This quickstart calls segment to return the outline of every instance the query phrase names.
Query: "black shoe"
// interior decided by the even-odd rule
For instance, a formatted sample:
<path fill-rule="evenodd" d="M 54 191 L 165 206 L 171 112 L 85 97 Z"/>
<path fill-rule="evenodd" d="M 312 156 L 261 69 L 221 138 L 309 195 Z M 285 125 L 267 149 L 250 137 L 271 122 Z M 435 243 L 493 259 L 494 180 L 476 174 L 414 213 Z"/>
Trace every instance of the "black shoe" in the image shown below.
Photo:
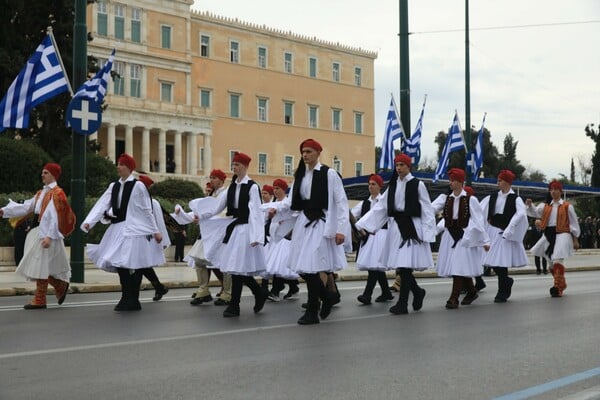
<path fill-rule="evenodd" d="M 417 288 L 417 290 L 415 294 L 413 294 L 413 301 L 412 305 L 414 311 L 418 311 L 422 308 L 423 304 L 423 300 L 426 294 L 426 290 L 422 288 Z"/>
<path fill-rule="evenodd" d="M 226 301 L 220 298 L 219 298 L 214 301 L 214 305 L 218 306 L 222 306 L 229 305 L 230 302 L 228 301 Z"/>
<path fill-rule="evenodd" d="M 394 296 L 390 293 L 392 292 L 387 292 L 389 293 L 382 294 L 375 299 L 375 302 L 378 303 L 386 302 L 394 299 Z"/>
<path fill-rule="evenodd" d="M 482 290 L 487 286 L 483 280 L 482 278 L 481 280 L 477 280 L 476 285 L 475 283 L 475 288 L 478 292 Z"/>
<path fill-rule="evenodd" d="M 556 298 L 561 297 L 559 292 L 558 288 L 554 287 L 551 287 L 549 291 L 551 296 L 551 297 Z"/>
<path fill-rule="evenodd" d="M 505 303 L 507 302 L 507 298 L 502 296 L 503 295 L 496 295 L 496 297 L 494 299 L 494 303 Z"/>
<path fill-rule="evenodd" d="M 299 288 L 297 287 L 291 287 L 287 293 L 283 298 L 287 300 L 288 299 L 292 299 L 297 298 L 297 294 L 299 293 Z"/>
<path fill-rule="evenodd" d="M 327 292 L 326 297 L 322 302 L 321 304 L 321 308 L 319 314 L 320 318 L 322 319 L 326 319 L 329 315 L 333 306 L 334 305 L 338 303 L 339 303 L 339 299 L 336 293 Z"/>
<path fill-rule="evenodd" d="M 47 305 L 43 304 L 44 305 L 33 304 L 29 303 L 24 305 L 24 309 L 28 310 L 39 309 L 46 309 L 47 307 Z"/>
<path fill-rule="evenodd" d="M 155 295 L 152 300 L 154 301 L 158 301 L 161 300 L 164 295 L 168 293 L 169 289 L 163 285 L 161 285 L 156 289 L 155 290 Z"/>
<path fill-rule="evenodd" d="M 118 312 L 125 311 L 139 311 L 143 308 L 141 308 L 141 304 L 138 302 L 136 303 L 129 304 L 125 303 L 120 303 L 115 306 L 114 311 L 120 311 Z"/>
<path fill-rule="evenodd" d="M 540 269 L 537 269 L 536 272 L 537 275 L 541 275 L 541 273 L 542 273 Z"/>
<path fill-rule="evenodd" d="M 461 303 L 463 305 L 469 305 L 475 300 L 479 297 L 478 296 L 477 292 L 475 292 L 471 294 L 468 293 L 463 299 Z"/>
<path fill-rule="evenodd" d="M 213 299 L 211 295 L 210 294 L 202 297 L 196 297 L 190 301 L 190 304 L 196 306 L 194 305 L 199 305 L 207 302 L 211 302 Z"/>
<path fill-rule="evenodd" d="M 371 298 L 364 295 L 359 295 L 357 298 L 357 300 L 361 303 L 365 305 L 370 305 L 371 303 Z"/>
<path fill-rule="evenodd" d="M 545 275 L 549 272 L 545 269 L 543 271 L 544 276 Z"/>
<path fill-rule="evenodd" d="M 389 311 L 389 312 L 393 314 L 398 315 L 409 314 L 408 309 L 406 304 L 400 304 L 398 303 L 390 308 Z"/>
<path fill-rule="evenodd" d="M 236 306 L 230 305 L 224 310 L 223 315 L 223 317 L 227 318 L 234 317 L 238 317 L 240 314 L 240 310 L 239 306 Z"/>
<path fill-rule="evenodd" d="M 301 307 L 304 309 L 307 309 L 308 307 L 308 303 L 306 302 L 307 303 L 302 303 Z"/>
<path fill-rule="evenodd" d="M 257 296 L 256 294 L 255 297 L 255 304 L 253 308 L 254 312 L 255 313 L 256 313 L 260 312 L 263 308 L 266 301 L 268 297 L 268 293 L 265 289 L 261 289 Z"/>
<path fill-rule="evenodd" d="M 320 322 L 319 318 L 317 314 L 312 312 L 306 311 L 304 315 L 297 321 L 298 324 L 303 325 L 319 324 Z"/>
<path fill-rule="evenodd" d="M 451 301 L 447 301 L 446 305 L 445 306 L 446 309 L 458 309 L 459 305 L 458 302 Z"/>
<path fill-rule="evenodd" d="M 68 293 L 69 286 L 71 285 L 67 281 L 66 286 L 64 293 L 58 300 L 58 305 L 62 305 L 64 301 L 65 300 Z"/>
<path fill-rule="evenodd" d="M 198 292 L 194 292 L 193 294 L 192 292 L 192 299 L 195 299 L 196 297 L 196 293 Z M 219 297 L 219 295 L 216 296 Z"/>
<path fill-rule="evenodd" d="M 514 279 L 509 277 L 507 280 L 506 289 L 506 299 L 510 298 L 511 294 L 511 290 L 514 283 Z"/>

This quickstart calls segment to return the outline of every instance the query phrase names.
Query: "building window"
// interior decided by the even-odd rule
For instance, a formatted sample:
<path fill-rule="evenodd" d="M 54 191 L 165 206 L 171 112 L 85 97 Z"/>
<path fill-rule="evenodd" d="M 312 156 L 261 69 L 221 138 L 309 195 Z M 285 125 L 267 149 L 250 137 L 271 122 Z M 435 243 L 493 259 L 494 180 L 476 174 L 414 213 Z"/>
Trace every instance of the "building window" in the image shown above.
<path fill-rule="evenodd" d="M 230 117 L 237 118 L 241 117 L 240 116 L 240 95 L 236 94 L 230 94 Z"/>
<path fill-rule="evenodd" d="M 341 130 L 341 110 L 337 109 L 333 109 L 332 112 L 332 130 L 339 131 Z"/>
<path fill-rule="evenodd" d="M 116 39 L 124 39 L 124 25 L 125 7 L 119 4 L 115 4 L 114 9 L 115 14 L 114 19 L 114 35 Z"/>
<path fill-rule="evenodd" d="M 165 82 L 161 82 L 160 85 L 161 93 L 160 91 L 161 97 L 161 101 L 166 102 L 172 102 L 172 90 L 173 84 L 171 83 Z"/>
<path fill-rule="evenodd" d="M 97 16 L 97 34 L 103 36 L 107 36 L 108 32 L 107 31 L 108 16 L 107 9 L 107 4 L 103 2 L 98 2 L 97 5 L 98 9 Z"/>
<path fill-rule="evenodd" d="M 258 173 L 261 174 L 266 174 L 267 172 L 267 154 L 263 153 L 259 153 L 258 156 Z"/>
<path fill-rule="evenodd" d="M 316 106 L 309 106 L 309 127 L 312 128 L 318 128 L 318 107 Z"/>
<path fill-rule="evenodd" d="M 355 162 L 355 176 L 357 176 L 358 177 L 363 175 L 363 163 L 361 162 Z"/>
<path fill-rule="evenodd" d="M 131 42 L 141 43 L 141 9 L 137 8 L 132 8 L 131 29 Z"/>
<path fill-rule="evenodd" d="M 287 52 L 285 53 L 284 54 L 284 72 L 288 73 L 292 73 L 293 71 L 293 57 L 292 53 Z"/>
<path fill-rule="evenodd" d="M 362 71 L 360 67 L 355 67 L 354 70 L 354 75 L 355 85 L 357 86 L 361 86 L 362 82 Z"/>
<path fill-rule="evenodd" d="M 263 98 L 259 98 L 258 100 L 257 107 L 257 117 L 258 121 L 266 122 L 267 120 L 267 113 L 268 109 L 267 108 L 268 104 L 268 100 Z"/>
<path fill-rule="evenodd" d="M 294 167 L 293 168 L 294 157 L 290 155 L 285 155 L 284 158 L 284 175 L 289 176 L 293 175 Z"/>
<path fill-rule="evenodd" d="M 258 66 L 261 68 L 266 68 L 267 66 L 267 48 L 265 47 L 259 47 L 258 50 Z"/>
<path fill-rule="evenodd" d="M 340 159 L 336 156 L 334 156 L 333 161 L 333 166 L 334 170 L 340 174 L 341 174 L 342 168 L 342 163 Z"/>
<path fill-rule="evenodd" d="M 317 74 L 317 59 L 313 57 L 310 57 L 309 60 L 309 76 L 315 78 L 316 78 Z"/>
<path fill-rule="evenodd" d="M 340 80 L 340 65 L 338 62 L 334 62 L 332 65 L 332 80 L 336 82 L 339 82 Z"/>
<path fill-rule="evenodd" d="M 125 71 L 125 67 L 124 63 L 120 62 L 114 62 L 112 71 L 114 72 L 113 77 L 113 82 L 114 94 L 122 96 L 124 95 Z"/>
<path fill-rule="evenodd" d="M 230 62 L 233 63 L 239 63 L 239 43 L 235 41 L 230 41 Z"/>
<path fill-rule="evenodd" d="M 171 49 L 171 26 L 163 25 L 161 25 L 161 47 L 164 49 Z"/>
<path fill-rule="evenodd" d="M 132 97 L 141 98 L 141 66 L 133 63 L 130 67 L 130 96 Z"/>
<path fill-rule="evenodd" d="M 294 124 L 293 123 L 293 103 L 289 102 L 285 102 L 284 105 L 284 123 L 288 125 Z"/>
<path fill-rule="evenodd" d="M 200 107 L 206 108 L 210 108 L 211 106 L 211 91 L 206 89 L 201 89 L 200 92 Z"/>
<path fill-rule="evenodd" d="M 200 40 L 200 56 L 203 57 L 209 57 L 210 55 L 210 37 L 206 35 L 201 35 Z"/>
<path fill-rule="evenodd" d="M 355 133 L 360 134 L 364 133 L 363 132 L 363 114 L 361 113 L 355 113 L 354 116 Z"/>

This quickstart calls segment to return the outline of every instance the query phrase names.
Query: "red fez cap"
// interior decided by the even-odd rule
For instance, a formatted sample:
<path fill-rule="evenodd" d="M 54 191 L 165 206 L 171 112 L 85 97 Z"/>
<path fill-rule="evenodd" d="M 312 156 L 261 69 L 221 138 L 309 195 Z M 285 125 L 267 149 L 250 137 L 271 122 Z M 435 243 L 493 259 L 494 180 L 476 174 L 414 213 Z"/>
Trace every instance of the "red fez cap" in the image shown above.
<path fill-rule="evenodd" d="M 48 163 L 44 165 L 43 169 L 44 169 L 51 173 L 55 179 L 56 180 L 58 180 L 61 174 L 62 170 L 59 164 L 53 163 Z"/>
<path fill-rule="evenodd" d="M 500 179 L 510 184 L 512 184 L 513 181 L 516 177 L 514 173 L 512 171 L 505 169 L 506 170 L 501 170 L 498 175 L 498 179 Z"/>
<path fill-rule="evenodd" d="M 380 188 L 383 187 L 383 181 L 382 177 L 376 174 L 371 174 L 368 180 L 376 182 L 377 184 Z"/>
<path fill-rule="evenodd" d="M 473 188 L 469 186 L 465 186 L 464 188 L 465 192 L 467 192 L 468 195 L 473 196 L 474 196 L 475 192 Z"/>
<path fill-rule="evenodd" d="M 316 140 L 312 139 L 305 139 L 300 145 L 300 150 L 301 152 L 303 148 L 308 147 L 313 149 L 317 151 L 317 152 L 321 152 L 322 151 L 322 147 Z"/>
<path fill-rule="evenodd" d="M 136 163 L 133 157 L 125 153 L 123 153 L 118 159 L 118 164 L 121 164 L 127 167 L 131 171 L 135 170 L 136 164 Z"/>
<path fill-rule="evenodd" d="M 149 176 L 145 175 L 140 175 L 139 177 L 138 175 L 138 180 L 143 183 L 146 187 L 146 188 L 150 188 L 150 187 L 154 182 Z"/>
<path fill-rule="evenodd" d="M 557 189 L 562 192 L 563 190 L 563 186 L 560 181 L 554 180 L 549 184 L 549 189 Z"/>
<path fill-rule="evenodd" d="M 465 178 L 465 172 L 463 169 L 457 168 L 452 168 L 448 171 L 448 175 L 450 179 L 455 181 L 464 182 Z"/>
<path fill-rule="evenodd" d="M 243 153 L 239 152 L 235 152 L 234 155 L 232 162 L 236 162 L 245 165 L 246 167 L 250 164 L 251 158 L 247 155 Z"/>
<path fill-rule="evenodd" d="M 277 179 L 273 181 L 273 185 L 274 187 L 278 187 L 283 190 L 285 191 L 288 189 L 288 185 L 286 181 L 282 179 Z"/>
<path fill-rule="evenodd" d="M 262 191 L 265 191 L 272 195 L 274 194 L 273 187 L 269 185 L 265 184 L 262 188 Z"/>
<path fill-rule="evenodd" d="M 225 181 L 226 179 L 226 175 L 222 170 L 218 169 L 213 169 L 210 173 L 210 177 L 215 177 L 221 180 L 221 181 Z"/>
<path fill-rule="evenodd" d="M 411 157 L 403 153 L 399 153 L 394 159 L 394 162 L 395 164 L 400 162 L 405 164 L 409 167 L 411 167 L 412 163 L 412 161 Z"/>

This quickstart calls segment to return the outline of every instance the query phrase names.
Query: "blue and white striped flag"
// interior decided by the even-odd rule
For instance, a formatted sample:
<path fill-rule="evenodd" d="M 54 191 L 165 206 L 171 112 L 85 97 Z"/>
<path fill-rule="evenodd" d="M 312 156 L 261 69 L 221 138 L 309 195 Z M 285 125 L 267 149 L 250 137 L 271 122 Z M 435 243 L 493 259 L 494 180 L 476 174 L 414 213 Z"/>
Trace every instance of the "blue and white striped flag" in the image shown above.
<path fill-rule="evenodd" d="M 450 129 L 441 155 L 436 169 L 433 181 L 434 182 L 447 175 L 447 169 L 449 162 L 450 155 L 451 153 L 465 148 L 463 137 L 461 132 L 459 120 L 457 111 L 455 113 L 454 120 Z"/>
<path fill-rule="evenodd" d="M 403 152 L 410 156 L 413 160 L 413 164 L 416 168 L 420 160 L 421 151 L 420 150 L 422 135 L 422 127 L 423 117 L 424 113 L 425 101 L 424 101 L 421 113 L 413 134 L 410 138 L 405 140 L 407 144 L 403 148 Z"/>
<path fill-rule="evenodd" d="M 115 49 L 113 49 L 112 53 L 105 64 L 96 74 L 93 78 L 85 82 L 78 90 L 75 94 L 73 98 L 84 97 L 101 104 L 106 94 L 107 90 L 108 81 L 110 78 L 110 73 L 112 69 L 115 53 Z"/>
<path fill-rule="evenodd" d="M 7 128 L 28 128 L 30 112 L 35 106 L 71 89 L 55 47 L 52 42 L 52 37 L 48 34 L 43 40 L 9 88 L 7 93 L 0 103 L 0 113 L 2 120 L 0 127 L 0 132 Z"/>
<path fill-rule="evenodd" d="M 472 178 L 472 180 L 476 181 L 478 177 L 478 173 L 483 166 L 483 134 L 486 115 L 484 112 L 482 124 L 478 134 L 477 140 L 474 147 L 473 151 L 471 152 L 470 159 L 468 165 Z"/>
<path fill-rule="evenodd" d="M 399 118 L 393 96 L 392 96 L 387 116 L 384 136 L 379 164 L 379 169 L 394 169 L 394 152 L 393 141 L 405 137 L 401 122 Z"/>

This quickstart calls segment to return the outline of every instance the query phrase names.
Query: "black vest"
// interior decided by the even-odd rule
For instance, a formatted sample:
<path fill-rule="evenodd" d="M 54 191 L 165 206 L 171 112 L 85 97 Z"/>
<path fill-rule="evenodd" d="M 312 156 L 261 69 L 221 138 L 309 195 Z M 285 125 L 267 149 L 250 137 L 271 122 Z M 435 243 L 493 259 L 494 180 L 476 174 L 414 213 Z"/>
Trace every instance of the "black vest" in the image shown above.
<path fill-rule="evenodd" d="M 420 181 L 415 177 L 406 183 L 405 192 L 405 204 L 404 215 L 411 217 L 421 217 L 421 207 L 418 196 L 418 186 Z M 394 179 L 389 182 L 388 189 L 387 206 L 388 212 L 388 216 L 392 216 L 399 210 L 395 210 L 395 196 L 398 179 Z"/>
<path fill-rule="evenodd" d="M 328 180 L 327 175 L 329 167 L 325 165 L 321 165 L 321 170 L 313 170 L 313 175 L 311 185 L 311 195 L 310 199 L 304 200 L 301 198 L 300 191 L 301 183 L 304 176 L 303 176 L 298 180 L 294 182 L 292 197 L 291 209 L 299 211 L 308 209 L 313 210 L 319 210 L 328 209 Z"/>
<path fill-rule="evenodd" d="M 112 189 L 111 198 L 111 205 L 113 212 L 114 218 L 110 218 L 112 223 L 118 223 L 124 221 L 126 218 L 128 204 L 131 196 L 131 193 L 135 184 L 136 180 L 135 179 L 130 181 L 126 181 L 124 184 L 121 201 L 120 205 L 118 201 L 118 196 L 120 189 L 121 184 L 120 181 L 115 182 Z"/>
<path fill-rule="evenodd" d="M 517 195 L 514 193 L 508 194 L 502 214 L 495 214 L 496 202 L 498 197 L 498 193 L 493 193 L 490 197 L 488 209 L 488 221 L 491 225 L 503 230 L 507 227 L 510 221 L 516 212 L 516 201 Z"/>
<path fill-rule="evenodd" d="M 250 211 L 248 206 L 249 202 L 249 195 L 251 187 L 257 183 L 253 180 L 249 180 L 248 183 L 241 184 L 238 202 L 238 208 L 234 208 L 235 195 L 237 183 L 235 181 L 238 176 L 234 176 L 228 189 L 227 198 L 227 209 L 226 216 L 232 216 L 238 219 L 243 223 L 247 223 L 248 221 Z"/>

